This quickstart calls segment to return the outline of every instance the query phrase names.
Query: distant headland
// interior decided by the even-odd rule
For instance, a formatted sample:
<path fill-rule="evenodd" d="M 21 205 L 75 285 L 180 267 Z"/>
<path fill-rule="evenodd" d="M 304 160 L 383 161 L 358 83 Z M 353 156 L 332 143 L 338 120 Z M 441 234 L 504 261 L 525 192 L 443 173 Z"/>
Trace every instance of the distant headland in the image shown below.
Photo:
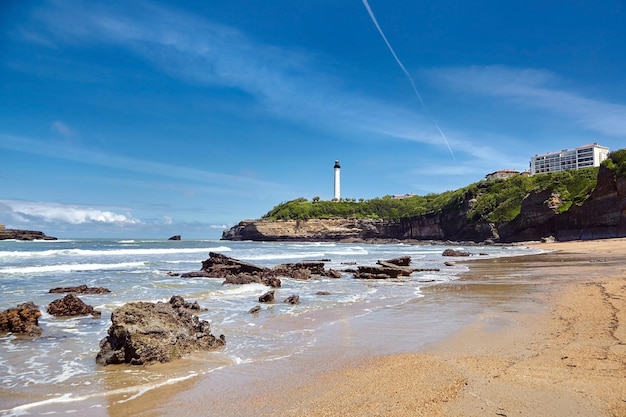
<path fill-rule="evenodd" d="M 260 219 L 243 221 L 223 232 L 222 240 L 285 241 L 368 241 L 391 240 L 444 241 L 490 243 L 508 243 L 557 239 L 561 241 L 626 237 L 626 148 L 609 154 L 599 167 L 588 167 L 581 169 L 531 175 L 518 174 L 504 178 L 489 178 L 457 190 L 424 196 L 410 195 L 398 197 L 390 196 L 370 200 L 338 199 L 322 202 L 317 196 L 311 201 L 301 198 L 278 205 Z"/>
<path fill-rule="evenodd" d="M 48 236 L 44 233 L 40 231 L 25 230 L 19 229 L 9 229 L 5 228 L 5 226 L 0 224 L 0 240 L 8 240 L 10 239 L 27 241 L 38 240 L 57 240 L 57 238 L 55 237 Z"/>

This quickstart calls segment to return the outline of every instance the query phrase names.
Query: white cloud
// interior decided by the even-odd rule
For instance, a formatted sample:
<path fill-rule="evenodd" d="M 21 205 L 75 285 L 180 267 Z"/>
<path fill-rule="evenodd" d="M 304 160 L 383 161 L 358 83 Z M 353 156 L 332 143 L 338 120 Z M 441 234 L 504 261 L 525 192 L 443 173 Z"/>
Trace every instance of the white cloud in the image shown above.
<path fill-rule="evenodd" d="M 73 130 L 69 128 L 66 124 L 60 121 L 54 121 L 51 125 L 51 130 L 62 135 L 62 136 L 69 137 L 73 136 Z"/>
<path fill-rule="evenodd" d="M 140 220 L 134 218 L 129 214 L 120 214 L 109 210 L 56 203 L 23 201 L 15 200 L 0 200 L 0 214 L 3 218 L 10 219 L 18 223 L 55 223 L 75 225 L 84 224 L 106 224 L 129 225 L 141 224 Z"/>

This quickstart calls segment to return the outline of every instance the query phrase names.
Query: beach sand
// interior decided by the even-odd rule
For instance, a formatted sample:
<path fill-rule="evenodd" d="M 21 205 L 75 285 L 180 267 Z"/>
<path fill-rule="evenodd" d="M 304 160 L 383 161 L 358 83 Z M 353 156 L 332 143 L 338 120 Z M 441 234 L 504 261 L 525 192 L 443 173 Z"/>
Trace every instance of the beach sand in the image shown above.
<path fill-rule="evenodd" d="M 538 248 L 555 252 L 511 258 L 470 260 L 470 271 L 459 280 L 427 289 L 426 297 L 455 300 L 470 299 L 482 306 L 472 323 L 449 337 L 411 353 L 361 358 L 321 366 L 316 362 L 313 369 L 300 369 L 275 375 L 271 367 L 241 376 L 237 386 L 225 386 L 218 392 L 208 392 L 202 382 L 185 387 L 177 387 L 174 392 L 161 391 L 159 400 L 148 397 L 134 408 L 109 409 L 109 415 L 217 415 L 309 416 L 626 416 L 626 238 L 594 241 L 536 244 Z"/>

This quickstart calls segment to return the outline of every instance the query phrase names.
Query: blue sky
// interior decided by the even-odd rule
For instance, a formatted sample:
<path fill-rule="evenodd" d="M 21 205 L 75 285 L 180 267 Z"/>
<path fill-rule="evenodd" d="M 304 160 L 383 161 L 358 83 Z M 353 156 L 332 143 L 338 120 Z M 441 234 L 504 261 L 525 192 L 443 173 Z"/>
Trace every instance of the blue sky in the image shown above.
<path fill-rule="evenodd" d="M 342 197 L 367 199 L 392 194 L 430 194 L 463 187 L 498 169 L 527 170 L 531 155 L 597 142 L 614 150 L 626 147 L 626 5 L 622 0 L 588 1 L 503 1 L 310 0 L 148 1 L 4 1 L 0 5 L 0 222 L 9 227 L 35 229 L 60 237 L 208 237 L 220 237 L 222 230 L 244 219 L 258 218 L 279 203 L 299 197 L 329 199 L 333 198 L 333 164 L 340 160 Z"/>

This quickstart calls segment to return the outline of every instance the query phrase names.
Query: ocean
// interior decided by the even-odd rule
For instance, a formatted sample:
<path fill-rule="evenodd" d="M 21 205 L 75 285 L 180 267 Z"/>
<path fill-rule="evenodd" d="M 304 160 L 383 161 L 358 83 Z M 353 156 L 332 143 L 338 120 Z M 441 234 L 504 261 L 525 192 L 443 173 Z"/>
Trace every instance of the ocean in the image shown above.
<path fill-rule="evenodd" d="M 214 372 L 234 373 L 241 365 L 283 360 L 331 345 L 352 355 L 387 354 L 409 351 L 445 336 L 465 322 L 453 305 L 445 305 L 423 294 L 425 289 L 455 280 L 468 268 L 465 264 L 444 265 L 445 261 L 467 260 L 442 257 L 443 249 L 450 248 L 469 251 L 477 256 L 498 257 L 537 253 L 523 246 L 453 246 L 395 244 L 239 242 L 212 240 L 66 239 L 54 241 L 0 241 L 0 311 L 32 300 L 43 311 L 38 323 L 44 332 L 37 338 L 8 334 L 0 334 L 0 415 L 47 415 L 75 411 L 88 415 L 108 415 L 106 407 L 135 399 L 160 387 L 207 376 Z M 206 309 L 198 316 L 210 322 L 213 335 L 226 335 L 226 347 L 219 351 L 197 354 L 172 366 L 98 366 L 95 361 L 100 340 L 107 335 L 112 310 L 128 302 L 139 301 L 167 301 L 173 295 L 180 295 Z M 325 267 L 342 270 L 402 256 L 411 256 L 413 268 L 440 270 L 413 273 L 410 277 L 396 280 L 357 280 L 345 271 L 340 279 L 282 280 L 282 287 L 276 290 L 276 303 L 268 305 L 258 303 L 258 297 L 270 289 L 260 284 L 222 285 L 223 279 L 174 277 L 167 273 L 197 272 L 211 251 L 266 267 L 288 262 L 326 260 Z M 46 313 L 47 305 L 65 294 L 49 294 L 51 288 L 79 285 L 106 287 L 111 293 L 78 297 L 102 313 L 101 317 L 57 318 Z M 365 328 L 377 327 L 378 337 L 363 344 Z M 300 296 L 300 305 L 283 304 L 282 299 L 294 294 Z M 249 310 L 258 304 L 262 308 L 258 314 L 250 314 Z"/>

